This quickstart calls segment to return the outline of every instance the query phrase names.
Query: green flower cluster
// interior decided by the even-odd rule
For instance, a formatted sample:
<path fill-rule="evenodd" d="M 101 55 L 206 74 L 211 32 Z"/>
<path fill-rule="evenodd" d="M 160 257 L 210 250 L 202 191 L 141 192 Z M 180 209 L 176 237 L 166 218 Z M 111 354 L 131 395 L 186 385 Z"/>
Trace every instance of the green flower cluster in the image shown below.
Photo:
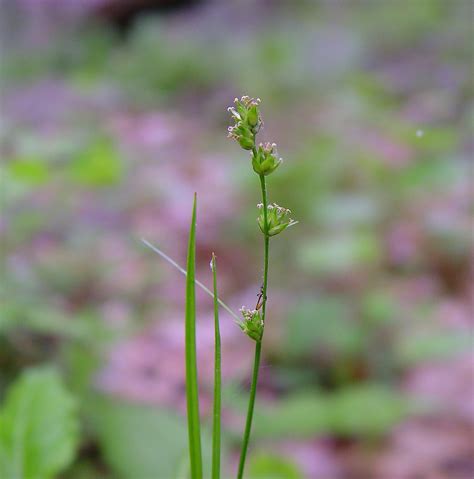
<path fill-rule="evenodd" d="M 287 228 L 299 223 L 288 217 L 292 212 L 288 209 L 280 206 L 275 203 L 267 205 L 267 227 L 265 227 L 265 217 L 263 209 L 263 204 L 258 204 L 257 206 L 261 211 L 257 220 L 260 228 L 263 234 L 268 234 L 268 236 L 273 236 L 278 234 Z"/>
<path fill-rule="evenodd" d="M 253 169 L 257 174 L 266 176 L 275 171 L 278 166 L 282 163 L 282 159 L 277 156 L 276 143 L 268 143 L 262 144 L 261 142 L 258 148 L 253 154 L 252 157 L 252 165 Z"/>
<path fill-rule="evenodd" d="M 264 324 L 262 319 L 261 314 L 258 310 L 249 310 L 244 307 L 243 306 L 240 310 L 244 319 L 238 323 L 243 332 L 246 334 L 252 339 L 258 342 L 262 339 Z"/>
<path fill-rule="evenodd" d="M 258 107 L 260 99 L 251 98 L 247 96 L 243 96 L 240 100 L 235 98 L 234 103 L 235 107 L 229 107 L 228 110 L 232 115 L 235 125 L 228 127 L 228 137 L 235 139 L 244 150 L 251 150 L 255 148 L 255 136 L 258 132 L 262 124 Z"/>

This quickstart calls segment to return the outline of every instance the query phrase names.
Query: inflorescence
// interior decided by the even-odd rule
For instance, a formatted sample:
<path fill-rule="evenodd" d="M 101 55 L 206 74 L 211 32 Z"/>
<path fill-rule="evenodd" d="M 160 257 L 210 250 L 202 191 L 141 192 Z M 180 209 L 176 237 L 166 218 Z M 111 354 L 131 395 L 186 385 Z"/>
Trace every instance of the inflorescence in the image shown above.
<path fill-rule="evenodd" d="M 240 311 L 244 319 L 238 323 L 242 331 L 246 334 L 252 339 L 256 341 L 260 341 L 262 337 L 264 325 L 262 317 L 260 311 L 256 310 L 250 310 L 243 307 L 238 311 Z"/>
<path fill-rule="evenodd" d="M 278 156 L 276 144 L 267 142 L 256 145 L 256 136 L 263 124 L 259 108 L 260 100 L 243 95 L 240 100 L 235 97 L 234 106 L 228 108 L 234 122 L 228 129 L 228 137 L 236 140 L 243 149 L 250 151 L 252 167 L 255 173 L 259 175 L 263 186 L 265 181 L 264 177 L 274 172 L 282 164 L 282 159 Z M 289 217 L 291 211 L 274 203 L 268 204 L 265 211 L 263 203 L 258 205 L 260 212 L 257 221 L 260 229 L 267 241 L 271 237 L 298 223 Z M 243 316 L 243 321 L 238 323 L 242 330 L 252 339 L 258 342 L 262 339 L 264 327 L 264 316 L 258 308 L 251 310 L 242 307 L 241 312 Z M 266 202 L 266 195 L 264 201 Z"/>

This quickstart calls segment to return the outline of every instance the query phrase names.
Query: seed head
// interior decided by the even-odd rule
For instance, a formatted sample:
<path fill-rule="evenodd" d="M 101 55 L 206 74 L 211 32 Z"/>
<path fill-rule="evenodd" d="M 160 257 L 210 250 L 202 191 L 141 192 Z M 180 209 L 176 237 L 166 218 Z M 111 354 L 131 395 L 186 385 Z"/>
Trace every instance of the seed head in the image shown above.
<path fill-rule="evenodd" d="M 259 111 L 260 98 L 255 99 L 248 96 L 243 96 L 241 99 L 235 98 L 234 102 L 235 106 L 228 107 L 228 111 L 231 113 L 234 125 L 228 128 L 228 137 L 236 140 L 243 149 L 250 150 L 255 147 L 255 136 L 258 132 L 262 123 Z"/>
<path fill-rule="evenodd" d="M 242 308 L 238 311 L 240 311 L 244 319 L 240 322 L 238 324 L 242 331 L 246 334 L 252 339 L 258 342 L 261 340 L 263 334 L 264 324 L 260 312 L 256 310 L 250 310 L 242 306 Z"/>

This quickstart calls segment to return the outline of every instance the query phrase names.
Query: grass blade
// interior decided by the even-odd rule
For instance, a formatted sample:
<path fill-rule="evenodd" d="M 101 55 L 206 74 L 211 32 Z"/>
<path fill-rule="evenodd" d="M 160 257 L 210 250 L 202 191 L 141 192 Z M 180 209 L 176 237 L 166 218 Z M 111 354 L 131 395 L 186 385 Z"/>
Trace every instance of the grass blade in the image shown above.
<path fill-rule="evenodd" d="M 213 425 L 212 448 L 212 479 L 220 479 L 220 458 L 221 436 L 221 344 L 219 322 L 217 282 L 216 257 L 212 252 L 211 267 L 213 278 L 214 317 L 215 333 L 215 350 L 214 373 L 214 390 L 213 413 Z"/>
<path fill-rule="evenodd" d="M 196 193 L 194 199 L 191 223 L 188 242 L 187 265 L 186 288 L 185 327 L 185 343 L 186 385 L 187 409 L 191 477 L 193 479 L 202 479 L 202 460 L 200 426 L 198 384 L 198 378 L 196 354 L 196 311 L 195 288 L 195 240 L 196 218 Z"/>
<path fill-rule="evenodd" d="M 148 240 L 141 238 L 142 243 L 159 255 L 180 272 L 186 276 L 187 274 L 186 270 L 177 263 L 160 249 L 156 246 L 152 245 Z M 219 298 L 218 297 L 218 302 L 220 306 L 224 308 L 235 320 L 240 321 L 241 319 L 230 307 Z M 195 278 L 195 282 L 197 286 L 198 286 L 210 296 L 214 298 L 213 294 L 206 286 L 196 279 Z"/>

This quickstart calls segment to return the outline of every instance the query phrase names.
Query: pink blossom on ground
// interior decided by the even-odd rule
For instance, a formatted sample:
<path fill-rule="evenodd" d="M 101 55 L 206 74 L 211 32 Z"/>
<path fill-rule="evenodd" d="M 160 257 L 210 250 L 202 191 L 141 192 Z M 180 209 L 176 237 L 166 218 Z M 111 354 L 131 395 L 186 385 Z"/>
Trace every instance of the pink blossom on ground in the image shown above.
<path fill-rule="evenodd" d="M 411 421 L 399 426 L 392 434 L 383 451 L 378 453 L 373 470 L 374 478 L 395 479 L 424 478 L 429 479 L 445 479 L 449 478 L 469 479 L 473 477 L 474 469 L 474 449 L 472 439 L 472 429 L 461 424 L 455 424 L 438 419 L 439 420 Z"/>
<path fill-rule="evenodd" d="M 367 129 L 367 130 L 356 131 L 356 133 L 352 141 L 360 146 L 364 151 L 368 151 L 374 158 L 388 166 L 399 168 L 406 166 L 414 159 L 414 153 L 410 147 L 401 143 L 381 132 Z"/>
<path fill-rule="evenodd" d="M 439 409 L 440 413 L 452 419 L 470 423 L 474 428 L 474 353 L 467 353 L 450 361 L 436 362 L 419 367 L 410 373 L 406 382 L 406 390 L 418 398 L 427 401 Z"/>
<path fill-rule="evenodd" d="M 179 134 L 180 130 L 176 119 L 165 112 L 156 111 L 149 113 L 144 113 L 140 115 L 123 114 L 116 114 L 110 124 L 110 127 L 113 133 L 127 148 L 136 150 L 133 152 L 143 157 L 143 155 L 152 156 L 158 150 L 171 145 L 173 141 L 179 141 Z"/>
<path fill-rule="evenodd" d="M 302 441 L 294 440 L 280 443 L 274 448 L 296 463 L 307 478 L 316 479 L 326 479 L 332 477 L 342 477 L 343 470 L 338 460 L 336 455 L 330 446 L 319 440 Z"/>
<path fill-rule="evenodd" d="M 97 384 L 100 389 L 126 399 L 147 403 L 154 403 L 181 408 L 184 406 L 185 373 L 184 362 L 185 347 L 184 338 L 184 319 L 167 320 L 132 338 L 114 346 L 110 352 L 107 364 L 97 377 Z M 226 315 L 222 314 L 221 324 L 222 354 L 222 372 L 224 381 L 241 378 L 249 370 L 252 357 L 251 352 L 252 344 Z M 197 320 L 197 349 L 203 409 L 206 410 L 205 404 L 210 405 L 209 399 L 212 394 L 214 355 L 214 328 L 211 311 L 205 316 Z"/>
<path fill-rule="evenodd" d="M 400 266 L 415 262 L 419 256 L 420 239 L 420 234 L 419 227 L 413 223 L 405 222 L 399 222 L 392 227 L 389 231 L 386 238 L 388 251 L 388 257 L 393 264 Z"/>

